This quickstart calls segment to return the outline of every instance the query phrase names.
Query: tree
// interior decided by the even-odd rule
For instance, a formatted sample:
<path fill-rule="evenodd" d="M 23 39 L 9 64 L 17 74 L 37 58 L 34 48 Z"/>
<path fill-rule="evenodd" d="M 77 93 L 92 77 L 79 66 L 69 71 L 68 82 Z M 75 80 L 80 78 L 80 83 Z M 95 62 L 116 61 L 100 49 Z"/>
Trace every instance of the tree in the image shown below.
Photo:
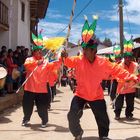
<path fill-rule="evenodd" d="M 109 38 L 105 38 L 103 42 L 103 46 L 104 45 L 108 47 L 112 46 L 112 42 Z"/>

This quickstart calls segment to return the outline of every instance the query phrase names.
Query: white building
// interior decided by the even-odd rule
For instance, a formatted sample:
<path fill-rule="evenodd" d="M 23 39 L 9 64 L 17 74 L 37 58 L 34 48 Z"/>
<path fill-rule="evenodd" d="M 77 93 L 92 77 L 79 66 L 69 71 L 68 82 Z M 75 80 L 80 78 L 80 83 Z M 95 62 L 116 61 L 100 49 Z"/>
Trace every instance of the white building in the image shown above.
<path fill-rule="evenodd" d="M 45 16 L 46 10 L 48 6 L 49 0 L 41 0 L 43 1 L 37 0 L 0 0 L 0 47 L 4 45 L 5 47 L 6 45 L 8 49 L 11 48 L 14 50 L 16 47 L 17 46 L 24 46 L 29 48 L 30 46 L 30 34 L 33 30 L 34 33 L 36 29 L 34 28 L 36 27 L 38 22 L 38 18 L 44 18 Z M 38 10 L 39 8 L 40 10 L 40 11 Z M 40 7 L 41 5 L 41 9 Z"/>

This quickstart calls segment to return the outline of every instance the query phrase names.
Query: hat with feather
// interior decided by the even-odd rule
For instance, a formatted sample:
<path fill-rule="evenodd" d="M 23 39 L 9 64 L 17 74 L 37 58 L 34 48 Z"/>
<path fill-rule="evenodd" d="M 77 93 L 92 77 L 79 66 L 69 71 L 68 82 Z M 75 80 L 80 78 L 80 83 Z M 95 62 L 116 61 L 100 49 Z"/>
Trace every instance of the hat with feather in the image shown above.
<path fill-rule="evenodd" d="M 41 49 L 43 49 L 43 38 L 40 32 L 38 36 L 38 37 L 32 33 L 32 39 L 35 45 L 33 45 L 32 49 L 33 51 Z"/>
<path fill-rule="evenodd" d="M 120 45 L 116 45 L 113 47 L 113 51 L 115 58 L 121 58 L 121 49 Z"/>
<path fill-rule="evenodd" d="M 97 41 L 95 39 L 94 40 L 96 27 L 98 16 L 93 16 L 94 21 L 93 21 L 91 25 L 89 25 L 88 21 L 87 16 L 83 16 L 85 17 L 85 22 L 82 29 L 82 43 L 81 44 L 82 48 L 88 48 L 86 47 L 91 48 L 96 48 L 98 45 Z"/>
<path fill-rule="evenodd" d="M 124 57 L 129 56 L 131 57 L 133 55 L 132 51 L 134 44 L 132 39 L 128 40 L 124 39 L 124 48 L 123 53 Z"/>

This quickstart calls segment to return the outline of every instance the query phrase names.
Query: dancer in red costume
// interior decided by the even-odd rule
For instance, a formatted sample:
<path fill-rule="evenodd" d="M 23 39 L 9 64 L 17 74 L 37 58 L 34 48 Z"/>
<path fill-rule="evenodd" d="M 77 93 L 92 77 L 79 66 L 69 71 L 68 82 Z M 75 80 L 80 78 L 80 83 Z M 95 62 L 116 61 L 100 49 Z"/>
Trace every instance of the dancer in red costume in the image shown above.
<path fill-rule="evenodd" d="M 48 63 L 48 60 L 43 58 L 42 51 L 42 46 L 34 46 L 33 49 L 33 56 L 26 59 L 24 66 L 27 73 L 26 77 L 28 77 L 36 67 L 38 67 L 37 68 L 32 75 L 27 81 L 24 87 L 23 106 L 24 117 L 23 118 L 22 126 L 26 126 L 28 122 L 29 122 L 33 111 L 34 103 L 35 102 L 37 109 L 38 114 L 41 119 L 41 127 L 46 127 L 48 122 L 48 109 L 47 109 L 50 103 L 51 98 L 47 88 L 47 82 L 49 82 L 48 73 L 51 73 L 48 71 L 50 71 L 54 70 L 57 64 L 55 63 Z"/>
<path fill-rule="evenodd" d="M 96 55 L 98 43 L 94 37 L 94 35 L 96 24 L 96 19 L 89 27 L 87 20 L 86 21 L 82 30 L 82 39 L 83 41 L 81 45 L 83 49 L 83 55 L 79 56 L 69 57 L 68 56 L 67 52 L 64 50 L 61 55 L 65 65 L 70 68 L 75 68 L 75 75 L 77 83 L 75 94 L 72 100 L 70 110 L 68 114 L 69 129 L 75 138 L 75 140 L 81 140 L 82 138 L 83 130 L 81 127 L 80 122 L 80 118 L 81 118 L 83 114 L 83 110 L 85 103 L 89 104 L 94 115 L 98 126 L 98 131 L 100 140 L 109 140 L 108 136 L 109 130 L 109 120 L 106 107 L 106 103 L 104 99 L 103 89 L 102 89 L 101 85 L 101 81 L 110 75 L 114 78 L 116 78 L 128 80 L 137 81 L 137 77 L 131 74 L 122 68 L 117 65 L 110 62 L 105 58 Z"/>

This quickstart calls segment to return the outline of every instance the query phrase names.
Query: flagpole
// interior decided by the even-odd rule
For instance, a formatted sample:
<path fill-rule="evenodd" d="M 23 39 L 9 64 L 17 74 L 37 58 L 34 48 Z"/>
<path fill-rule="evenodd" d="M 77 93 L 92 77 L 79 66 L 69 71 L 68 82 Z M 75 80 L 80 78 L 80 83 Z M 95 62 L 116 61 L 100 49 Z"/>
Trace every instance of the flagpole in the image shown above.
<path fill-rule="evenodd" d="M 74 12 L 76 4 L 76 0 L 74 0 L 73 2 L 72 11 L 71 9 L 71 14 L 68 26 L 68 30 L 66 36 L 65 44 L 65 48 L 63 49 L 67 49 L 69 40 L 70 33 L 72 24 L 73 16 L 74 16 Z M 64 64 L 62 59 L 62 64 L 60 68 L 59 82 L 59 84 L 61 80 L 61 76 L 63 75 L 63 70 Z"/>
<path fill-rule="evenodd" d="M 121 54 L 123 54 L 123 42 L 124 38 L 123 29 L 123 4 L 122 0 L 119 0 L 119 18 L 120 30 L 119 28 L 120 32 L 120 44 L 121 50 Z"/>
<path fill-rule="evenodd" d="M 74 16 L 74 12 L 76 4 L 76 0 L 73 1 L 73 5 L 72 9 L 69 23 L 68 28 L 67 34 L 66 37 L 65 47 L 67 48 L 68 46 L 69 38 L 72 24 L 73 16 Z"/>

